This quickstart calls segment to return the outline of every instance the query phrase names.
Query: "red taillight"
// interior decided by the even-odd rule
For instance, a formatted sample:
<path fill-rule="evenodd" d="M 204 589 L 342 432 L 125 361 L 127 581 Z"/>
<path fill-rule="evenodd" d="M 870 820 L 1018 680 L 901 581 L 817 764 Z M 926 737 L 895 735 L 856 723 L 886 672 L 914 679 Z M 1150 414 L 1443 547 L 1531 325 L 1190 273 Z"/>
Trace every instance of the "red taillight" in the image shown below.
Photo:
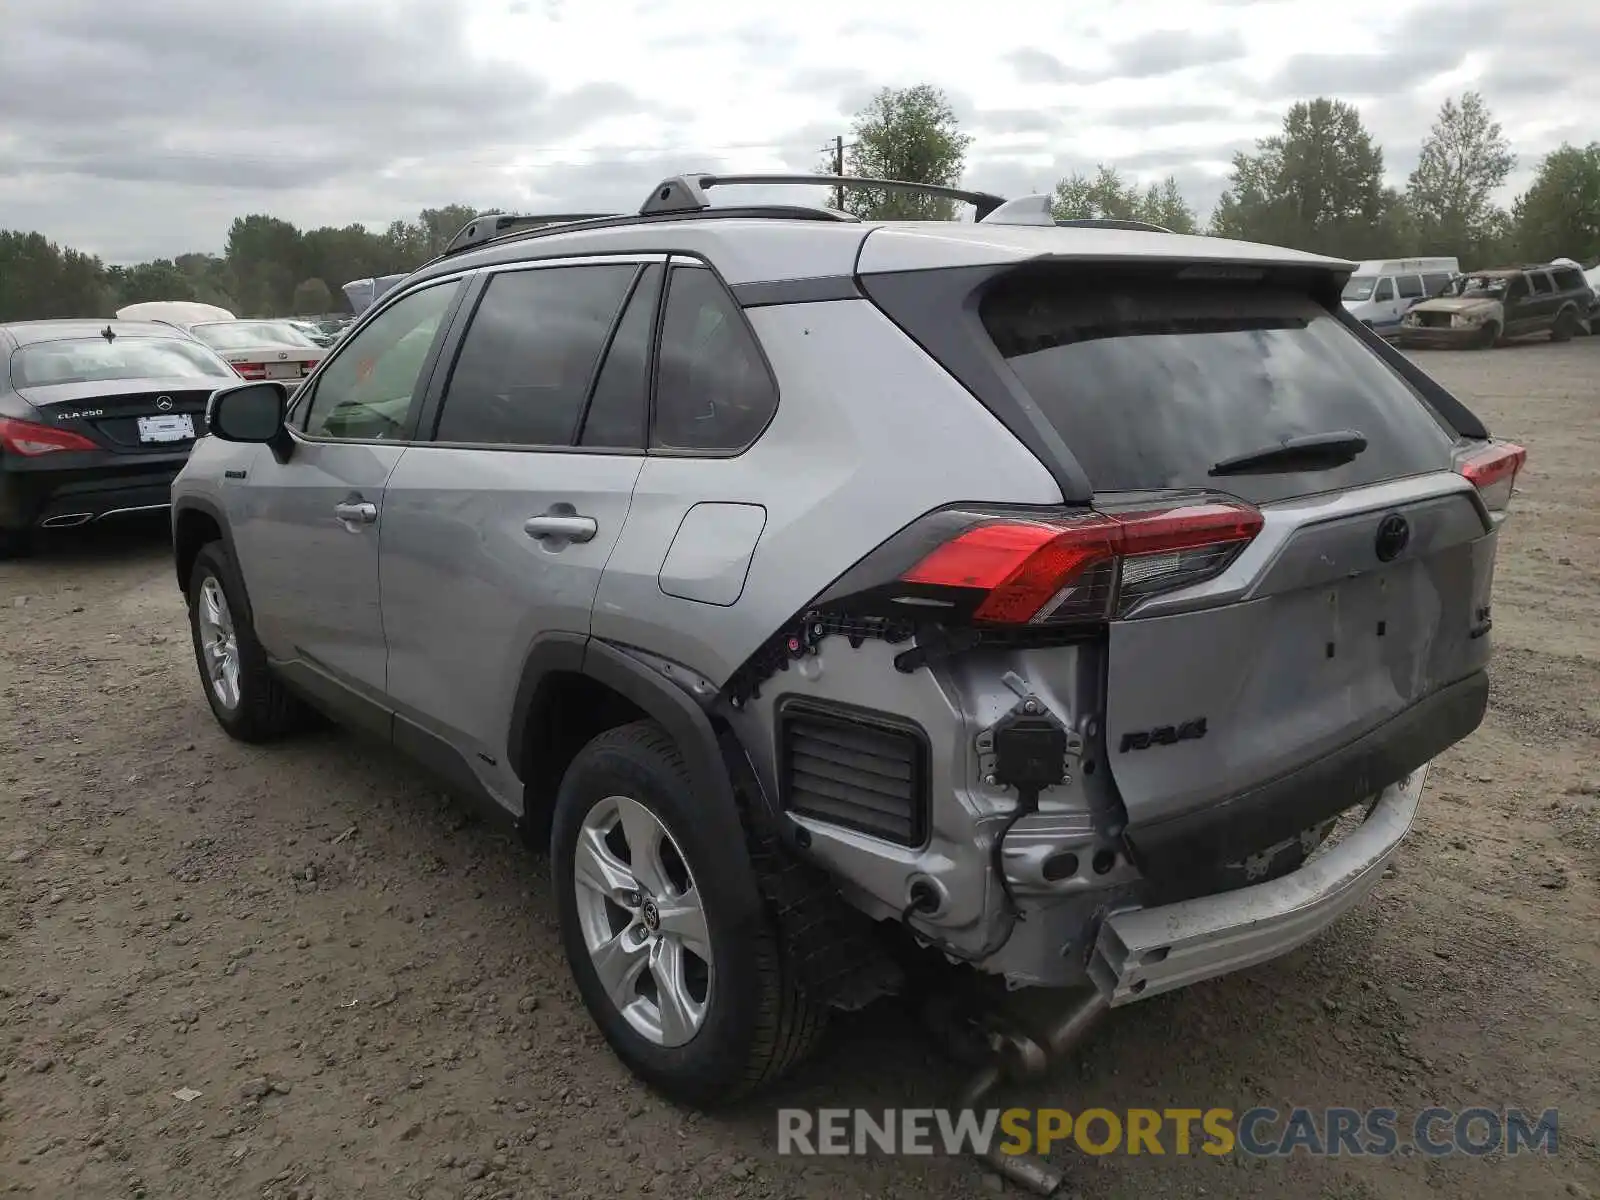
<path fill-rule="evenodd" d="M 1516 477 L 1526 462 L 1527 453 L 1524 447 L 1511 443 L 1497 443 L 1459 460 L 1456 469 L 1476 487 L 1486 506 L 1492 512 L 1504 511 L 1508 506 L 1514 489 Z"/>
<path fill-rule="evenodd" d="M 266 369 L 265 364 L 257 363 L 234 363 L 233 367 L 237 374 L 246 379 L 263 379 L 266 375 Z"/>
<path fill-rule="evenodd" d="M 309 376 L 315 369 L 319 365 L 318 361 L 306 361 L 302 363 L 302 377 Z"/>
<path fill-rule="evenodd" d="M 975 621 L 1012 624 L 1107 618 L 1120 603 L 1201 581 L 1219 573 L 1259 532 L 1264 521 L 1258 509 L 1235 501 L 1214 501 L 1167 508 L 1035 520 L 1004 518 L 982 522 L 937 548 L 901 576 L 901 582 L 935 588 L 971 589 L 986 592 L 972 613 Z"/>
<path fill-rule="evenodd" d="M 101 448 L 88 438 L 68 430 L 8 418 L 0 417 L 0 446 L 5 452 L 31 457 L 59 451 L 95 451 Z"/>

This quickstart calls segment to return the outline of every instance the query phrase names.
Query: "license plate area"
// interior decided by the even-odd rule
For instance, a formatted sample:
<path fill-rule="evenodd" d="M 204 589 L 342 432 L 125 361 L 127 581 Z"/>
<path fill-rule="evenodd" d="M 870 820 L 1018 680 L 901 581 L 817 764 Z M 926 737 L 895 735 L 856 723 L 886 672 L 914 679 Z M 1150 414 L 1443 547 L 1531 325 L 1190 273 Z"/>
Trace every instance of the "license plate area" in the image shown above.
<path fill-rule="evenodd" d="M 265 377 L 269 379 L 298 379 L 302 377 L 302 371 L 300 362 L 271 362 L 265 364 Z"/>
<path fill-rule="evenodd" d="M 176 442 L 194 439 L 195 433 L 192 414 L 161 414 L 136 418 L 140 443 L 153 444 Z"/>

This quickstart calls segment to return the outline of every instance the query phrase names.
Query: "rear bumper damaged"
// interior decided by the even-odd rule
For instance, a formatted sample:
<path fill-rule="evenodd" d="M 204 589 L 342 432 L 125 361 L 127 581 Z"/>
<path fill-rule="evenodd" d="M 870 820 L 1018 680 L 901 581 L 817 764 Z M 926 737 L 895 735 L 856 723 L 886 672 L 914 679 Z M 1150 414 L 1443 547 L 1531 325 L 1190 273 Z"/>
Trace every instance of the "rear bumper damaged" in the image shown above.
<path fill-rule="evenodd" d="M 1112 1006 L 1119 1006 L 1260 963 L 1290 951 L 1320 933 L 1372 891 L 1412 825 L 1426 778 L 1426 765 L 1403 780 L 1384 789 L 1368 818 L 1344 839 L 1293 872 L 1272 881 L 1228 892 L 1156 907 L 1119 912 L 1108 917 L 1101 926 L 1089 965 L 1090 977 Z"/>

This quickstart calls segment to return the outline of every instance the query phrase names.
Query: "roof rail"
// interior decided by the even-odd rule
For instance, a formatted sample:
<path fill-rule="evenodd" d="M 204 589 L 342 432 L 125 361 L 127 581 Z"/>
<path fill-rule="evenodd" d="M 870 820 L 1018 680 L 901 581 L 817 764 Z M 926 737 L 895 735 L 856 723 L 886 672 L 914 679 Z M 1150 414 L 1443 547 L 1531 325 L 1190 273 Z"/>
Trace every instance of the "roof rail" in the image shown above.
<path fill-rule="evenodd" d="M 1130 219 L 1110 218 L 1076 218 L 1074 219 L 1055 219 L 1054 224 L 1060 227 L 1104 228 L 1122 230 L 1174 234 L 1173 230 L 1148 222 Z"/>
<path fill-rule="evenodd" d="M 993 194 L 922 183 L 866 177 L 804 174 L 758 174 L 736 175 L 686 174 L 665 179 L 654 188 L 639 210 L 640 216 L 700 211 L 711 207 L 705 191 L 716 186 L 758 185 L 775 186 L 821 186 L 906 192 L 934 196 L 975 205 L 977 219 L 982 220 L 1006 203 L 1004 198 Z"/>
<path fill-rule="evenodd" d="M 442 256 L 450 256 L 504 236 L 516 230 L 545 225 L 568 224 L 617 216 L 622 214 L 606 213 L 563 214 L 481 214 L 465 225 L 448 243 Z"/>

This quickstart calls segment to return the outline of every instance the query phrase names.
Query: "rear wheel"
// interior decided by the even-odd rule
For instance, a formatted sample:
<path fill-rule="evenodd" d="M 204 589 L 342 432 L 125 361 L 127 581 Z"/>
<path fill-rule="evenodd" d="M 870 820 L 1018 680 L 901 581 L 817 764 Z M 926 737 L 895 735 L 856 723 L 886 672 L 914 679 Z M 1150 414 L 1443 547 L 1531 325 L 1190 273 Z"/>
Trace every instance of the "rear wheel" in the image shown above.
<path fill-rule="evenodd" d="M 692 784 L 675 744 L 659 725 L 645 720 L 600 734 L 579 753 L 565 775 L 554 807 L 552 863 L 564 950 L 584 1003 L 614 1051 L 636 1075 L 672 1098 L 701 1108 L 732 1101 L 780 1078 L 812 1048 L 822 1031 L 824 1012 L 806 1001 L 789 976 L 772 928 L 764 919 L 747 928 L 729 918 L 733 872 L 749 865 L 707 839 L 696 814 Z"/>
<path fill-rule="evenodd" d="M 1497 323 L 1489 322 L 1482 327 L 1473 342 L 1473 348 L 1481 350 L 1491 349 L 1498 343 L 1500 332 L 1500 327 Z"/>
<path fill-rule="evenodd" d="M 1579 324 L 1576 312 L 1570 308 L 1562 311 L 1557 317 L 1550 334 L 1550 341 L 1555 342 L 1566 342 L 1571 340 L 1578 331 Z"/>
<path fill-rule="evenodd" d="M 300 726 L 303 711 L 299 703 L 271 673 L 266 657 L 245 615 L 243 588 L 237 570 L 221 542 L 211 542 L 199 551 L 192 569 L 188 591 L 190 623 L 196 661 L 208 701 L 216 719 L 228 734 L 245 742 L 264 742 L 280 737 Z"/>

